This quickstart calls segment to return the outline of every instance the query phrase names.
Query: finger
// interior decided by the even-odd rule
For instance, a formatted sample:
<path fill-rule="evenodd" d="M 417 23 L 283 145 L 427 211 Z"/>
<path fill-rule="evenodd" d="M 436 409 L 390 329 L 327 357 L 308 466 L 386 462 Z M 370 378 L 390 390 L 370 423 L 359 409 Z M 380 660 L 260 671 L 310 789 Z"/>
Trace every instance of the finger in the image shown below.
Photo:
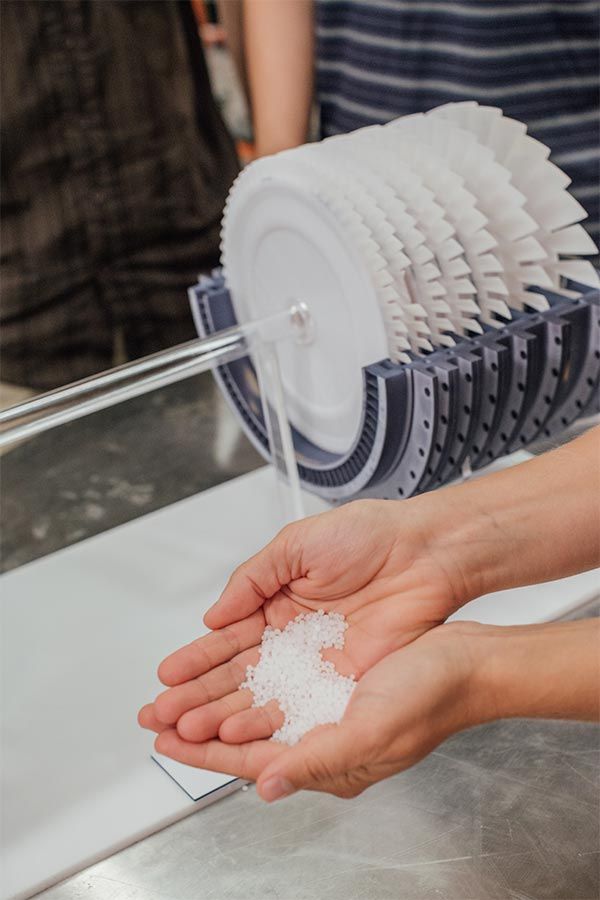
<path fill-rule="evenodd" d="M 261 610 L 254 614 L 233 623 L 219 630 L 197 639 L 165 658 L 158 668 L 158 676 L 162 683 L 168 686 L 177 685 L 199 676 L 232 658 L 244 650 L 260 643 L 265 626 L 265 621 Z"/>
<path fill-rule="evenodd" d="M 184 713 L 178 721 L 176 726 L 178 734 L 185 740 L 195 742 L 204 742 L 217 736 L 224 722 L 230 717 L 235 717 L 251 707 L 253 696 L 249 690 L 238 690 L 222 698 Z"/>
<path fill-rule="evenodd" d="M 266 766 L 283 752 L 283 746 L 274 742 L 262 741 L 239 745 L 229 745 L 217 740 L 213 740 L 200 744 L 190 743 L 183 740 L 173 728 L 159 734 L 154 744 L 156 751 L 185 764 L 200 768 L 232 775 L 237 777 L 254 781 Z"/>
<path fill-rule="evenodd" d="M 271 701 L 263 707 L 255 708 L 248 708 L 224 719 L 219 729 L 219 738 L 226 743 L 240 744 L 252 741 L 270 738 L 283 724 L 284 716 L 277 702 Z"/>
<path fill-rule="evenodd" d="M 301 523 L 294 523 L 281 530 L 267 546 L 236 569 L 230 578 L 220 598 L 206 614 L 203 620 L 207 626 L 214 629 L 221 628 L 252 614 L 262 606 L 265 601 L 273 596 L 293 579 L 303 574 L 299 570 L 301 542 L 298 538 L 303 527 Z"/>
<path fill-rule="evenodd" d="M 245 680 L 247 667 L 258 663 L 260 653 L 258 646 L 245 651 L 229 662 L 220 666 L 200 677 L 168 689 L 159 695 L 155 701 L 155 711 L 160 720 L 169 724 L 175 724 L 182 715 L 190 710 L 210 703 L 236 691 L 241 683 Z"/>
<path fill-rule="evenodd" d="M 269 803 L 302 789 L 327 790 L 342 794 L 344 790 L 336 790 L 335 786 L 339 783 L 350 785 L 357 766 L 362 766 L 364 760 L 369 758 L 368 748 L 365 748 L 365 732 L 354 723 L 342 721 L 339 725 L 323 726 L 306 735 L 299 743 L 286 751 L 284 755 L 267 766 L 258 779 L 257 788 L 261 797 Z M 347 795 L 354 793 L 349 790 Z"/>
<path fill-rule="evenodd" d="M 171 726 L 162 722 L 157 718 L 154 709 L 154 704 L 148 704 L 141 708 L 138 714 L 138 724 L 143 728 L 159 733 Z"/>

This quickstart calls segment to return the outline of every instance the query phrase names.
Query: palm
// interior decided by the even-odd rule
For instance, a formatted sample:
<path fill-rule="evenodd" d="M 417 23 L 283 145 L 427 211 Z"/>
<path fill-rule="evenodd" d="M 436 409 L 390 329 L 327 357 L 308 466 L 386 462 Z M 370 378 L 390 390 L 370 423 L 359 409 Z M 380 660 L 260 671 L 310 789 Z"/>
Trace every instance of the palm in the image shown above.
<path fill-rule="evenodd" d="M 164 724 L 177 724 L 180 734 L 188 740 L 204 741 L 216 736 L 234 742 L 268 737 L 281 724 L 282 716 L 275 703 L 263 710 L 251 709 L 251 693 L 237 690 L 244 679 L 248 665 L 255 665 L 259 658 L 259 648 L 265 626 L 282 628 L 299 614 L 319 610 L 343 613 L 348 623 L 344 649 L 324 652 L 341 674 L 360 676 L 385 656 L 444 620 L 454 597 L 445 568 L 423 550 L 424 543 L 413 527 L 411 540 L 405 534 L 399 543 L 380 505 L 358 504 L 360 511 L 349 507 L 301 523 L 293 529 L 294 540 L 286 543 L 286 578 L 279 578 L 279 588 L 265 600 L 257 595 L 255 581 L 256 558 L 240 568 L 224 593 L 226 625 L 171 655 L 161 666 L 160 675 L 165 684 L 174 685 L 141 714 L 142 723 L 159 731 Z M 250 597 L 244 608 L 243 597 Z"/>
<path fill-rule="evenodd" d="M 262 609 L 264 625 L 281 629 L 300 614 L 313 612 L 322 609 L 327 612 L 338 612 L 345 616 L 348 626 L 345 636 L 345 645 L 343 651 L 333 650 L 324 652 L 325 658 L 332 660 L 340 674 L 354 674 L 358 678 L 383 657 L 412 640 L 429 628 L 443 620 L 442 603 L 437 610 L 419 603 L 420 597 L 417 589 L 403 591 L 400 585 L 394 593 L 387 593 L 391 586 L 382 584 L 380 592 L 375 582 L 369 582 L 368 590 L 359 589 L 341 597 L 332 598 L 324 592 L 322 596 L 309 599 L 291 591 L 281 591 L 265 603 Z"/>
<path fill-rule="evenodd" d="M 275 760 L 285 757 L 288 761 L 286 775 L 297 785 L 326 791 L 345 797 L 355 796 L 371 784 L 414 764 L 450 734 L 469 724 L 471 714 L 465 692 L 471 666 L 469 659 L 474 623 L 462 623 L 433 629 L 406 648 L 391 653 L 372 667 L 358 683 L 340 725 L 334 729 L 326 727 L 314 730 L 293 750 L 264 739 L 269 733 L 259 734 L 249 726 L 249 714 L 245 733 L 238 727 L 239 740 L 209 740 L 200 744 L 182 740 L 173 728 L 166 729 L 156 742 L 158 751 L 187 764 L 265 783 L 273 773 L 268 771 Z"/>

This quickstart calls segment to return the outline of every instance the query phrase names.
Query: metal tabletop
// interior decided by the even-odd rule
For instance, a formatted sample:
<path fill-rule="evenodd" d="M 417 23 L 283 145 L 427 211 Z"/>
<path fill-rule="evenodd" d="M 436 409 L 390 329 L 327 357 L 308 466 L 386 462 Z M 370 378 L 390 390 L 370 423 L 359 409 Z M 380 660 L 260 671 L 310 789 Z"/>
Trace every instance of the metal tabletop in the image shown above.
<path fill-rule="evenodd" d="M 600 774 L 598 728 L 590 724 L 512 720 L 483 726 L 453 737 L 415 767 L 373 787 L 351 802 L 307 792 L 269 806 L 259 800 L 253 788 L 230 796 L 39 895 L 46 900 L 230 900 L 261 900 L 265 898 L 325 900 L 433 900 L 485 900 L 489 898 L 591 900 L 599 896 L 598 790 Z"/>
<path fill-rule="evenodd" d="M 258 799 L 253 788 L 239 792 L 204 809 L 38 895 L 45 900 L 261 900 L 334 900 L 417 900 L 435 898 L 482 900 L 489 898 L 588 900 L 599 897 L 600 728 L 580 723 L 514 720 L 478 727 L 449 739 L 419 765 L 376 786 L 350 802 L 318 794 L 301 794 L 269 807 Z M 208 377 L 195 378 L 24 443 L 3 455 L 3 567 L 11 568 L 257 467 L 260 461 L 246 442 Z M 600 598 L 578 615 L 600 615 Z"/>

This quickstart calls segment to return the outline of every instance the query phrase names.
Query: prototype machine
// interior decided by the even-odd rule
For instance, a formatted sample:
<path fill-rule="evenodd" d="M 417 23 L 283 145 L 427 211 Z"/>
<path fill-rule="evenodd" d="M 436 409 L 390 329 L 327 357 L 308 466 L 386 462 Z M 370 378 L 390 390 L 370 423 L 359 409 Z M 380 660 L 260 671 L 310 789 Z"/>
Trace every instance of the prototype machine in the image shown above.
<path fill-rule="evenodd" d="M 550 150 L 526 134 L 526 127 L 496 109 L 465 101 L 262 158 L 244 169 L 229 194 L 222 226 L 222 269 L 191 288 L 190 297 L 199 334 L 208 335 L 239 323 L 253 322 L 300 303 L 310 312 L 312 338 L 286 346 L 279 363 L 302 486 L 332 501 L 359 496 L 407 497 L 452 481 L 466 468 L 477 469 L 540 438 L 554 436 L 578 417 L 597 411 L 600 368 L 600 282 L 592 263 L 580 258 L 598 251 L 580 223 L 587 212 L 566 190 L 571 180 L 549 160 Z M 253 443 L 269 459 L 270 449 L 253 361 L 251 355 L 219 367 L 217 377 Z"/>

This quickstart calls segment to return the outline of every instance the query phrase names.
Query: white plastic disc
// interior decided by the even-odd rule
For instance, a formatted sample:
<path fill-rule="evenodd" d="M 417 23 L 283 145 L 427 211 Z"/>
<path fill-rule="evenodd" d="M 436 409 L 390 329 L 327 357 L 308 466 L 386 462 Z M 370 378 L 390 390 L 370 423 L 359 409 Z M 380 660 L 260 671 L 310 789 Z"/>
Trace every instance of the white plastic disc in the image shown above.
<path fill-rule="evenodd" d="M 528 241 L 520 241 L 513 251 L 524 283 L 538 284 L 560 290 L 563 278 L 571 278 L 593 286 L 598 286 L 598 277 L 592 265 L 584 260 L 562 260 L 562 254 L 586 255 L 597 252 L 594 244 L 578 222 L 587 217 L 586 211 L 566 190 L 570 182 L 570 178 L 549 160 L 550 148 L 526 134 L 526 125 L 503 115 L 498 108 L 482 106 L 474 102 L 449 103 L 432 111 L 428 115 L 451 121 L 475 135 L 480 143 L 492 150 L 496 160 L 510 171 L 512 182 L 525 198 L 524 210 L 538 226 Z M 516 307 L 531 306 L 539 309 L 548 308 L 541 295 L 520 290 L 514 298 Z M 561 239 L 562 232 L 566 232 L 564 244 Z"/>
<path fill-rule="evenodd" d="M 257 174 L 258 166 L 250 179 L 243 173 L 229 200 L 223 222 L 223 259 L 225 274 L 239 321 L 249 321 L 273 314 L 303 300 L 307 305 L 314 323 L 314 341 L 296 346 L 291 340 L 281 348 L 280 361 L 290 421 L 304 436 L 329 452 L 344 453 L 351 447 L 358 433 L 362 414 L 362 368 L 388 356 L 387 341 L 374 282 L 359 247 L 354 247 L 348 232 L 312 189 L 310 179 L 294 173 Z"/>
<path fill-rule="evenodd" d="M 464 189 L 462 179 L 448 169 L 443 160 L 420 142 L 404 138 L 400 141 L 393 140 L 389 130 L 376 126 L 359 130 L 352 135 L 329 139 L 323 143 L 344 142 L 354 148 L 357 156 L 367 161 L 384 182 L 386 192 L 402 199 L 425 237 L 426 246 L 431 250 L 444 290 L 443 295 L 436 292 L 438 278 L 424 285 L 423 299 L 432 301 L 433 322 L 429 324 L 434 344 L 444 342 L 447 337 L 440 332 L 449 329 L 458 334 L 482 332 L 477 317 L 481 312 L 476 301 L 477 289 L 470 276 L 473 270 L 477 272 L 477 260 L 472 267 L 467 261 L 467 247 L 471 246 L 470 235 L 481 230 L 486 220 L 475 208 L 475 198 Z M 435 308 L 439 296 L 443 296 L 444 311 Z"/>
<path fill-rule="evenodd" d="M 483 320 L 489 324 L 500 324 L 497 317 L 506 318 L 512 317 L 504 298 L 514 299 L 528 283 L 542 283 L 543 271 L 538 282 L 525 281 L 517 261 L 519 240 L 530 237 L 537 225 L 524 210 L 525 198 L 511 183 L 511 172 L 495 160 L 493 152 L 478 141 L 472 133 L 445 118 L 428 114 L 405 117 L 384 127 L 399 133 L 415 134 L 442 156 L 450 167 L 464 179 L 466 188 L 477 198 L 477 205 L 488 221 L 488 229 L 497 243 L 489 263 L 496 273 L 498 291 L 488 289 L 487 293 L 479 297 Z"/>
<path fill-rule="evenodd" d="M 512 317 L 511 308 L 547 309 L 547 297 L 527 290 L 529 284 L 555 289 L 567 278 L 596 285 L 599 278 L 589 263 L 575 257 L 595 252 L 594 246 L 578 223 L 586 212 L 565 190 L 570 180 L 548 160 L 549 149 L 527 135 L 525 125 L 503 116 L 500 110 L 468 102 L 447 106 L 284 152 L 249 165 L 238 178 L 227 201 L 222 227 L 222 261 L 239 321 L 257 320 L 304 301 L 314 321 L 315 335 L 312 344 L 286 344 L 281 351 L 282 372 L 291 423 L 311 441 L 330 453 L 347 453 L 357 436 L 363 412 L 362 369 L 384 357 L 400 363 L 454 341 L 454 336 L 480 333 L 483 322 L 497 327 Z"/>
<path fill-rule="evenodd" d="M 415 353 L 433 349 L 429 339 L 431 332 L 427 318 L 428 312 L 426 303 L 420 305 L 422 294 L 413 297 L 409 286 L 412 279 L 418 283 L 435 277 L 435 271 L 428 272 L 425 267 L 433 258 L 432 252 L 424 246 L 425 238 L 416 225 L 415 219 L 408 212 L 405 203 L 385 186 L 384 182 L 370 167 L 359 160 L 342 140 L 324 142 L 318 145 L 309 145 L 302 149 L 312 165 L 317 167 L 330 182 L 335 181 L 344 195 L 360 214 L 379 246 L 392 280 L 388 294 L 380 304 L 392 359 L 398 359 L 398 337 L 407 336 Z M 443 295 L 444 289 L 439 285 L 439 293 Z"/>

